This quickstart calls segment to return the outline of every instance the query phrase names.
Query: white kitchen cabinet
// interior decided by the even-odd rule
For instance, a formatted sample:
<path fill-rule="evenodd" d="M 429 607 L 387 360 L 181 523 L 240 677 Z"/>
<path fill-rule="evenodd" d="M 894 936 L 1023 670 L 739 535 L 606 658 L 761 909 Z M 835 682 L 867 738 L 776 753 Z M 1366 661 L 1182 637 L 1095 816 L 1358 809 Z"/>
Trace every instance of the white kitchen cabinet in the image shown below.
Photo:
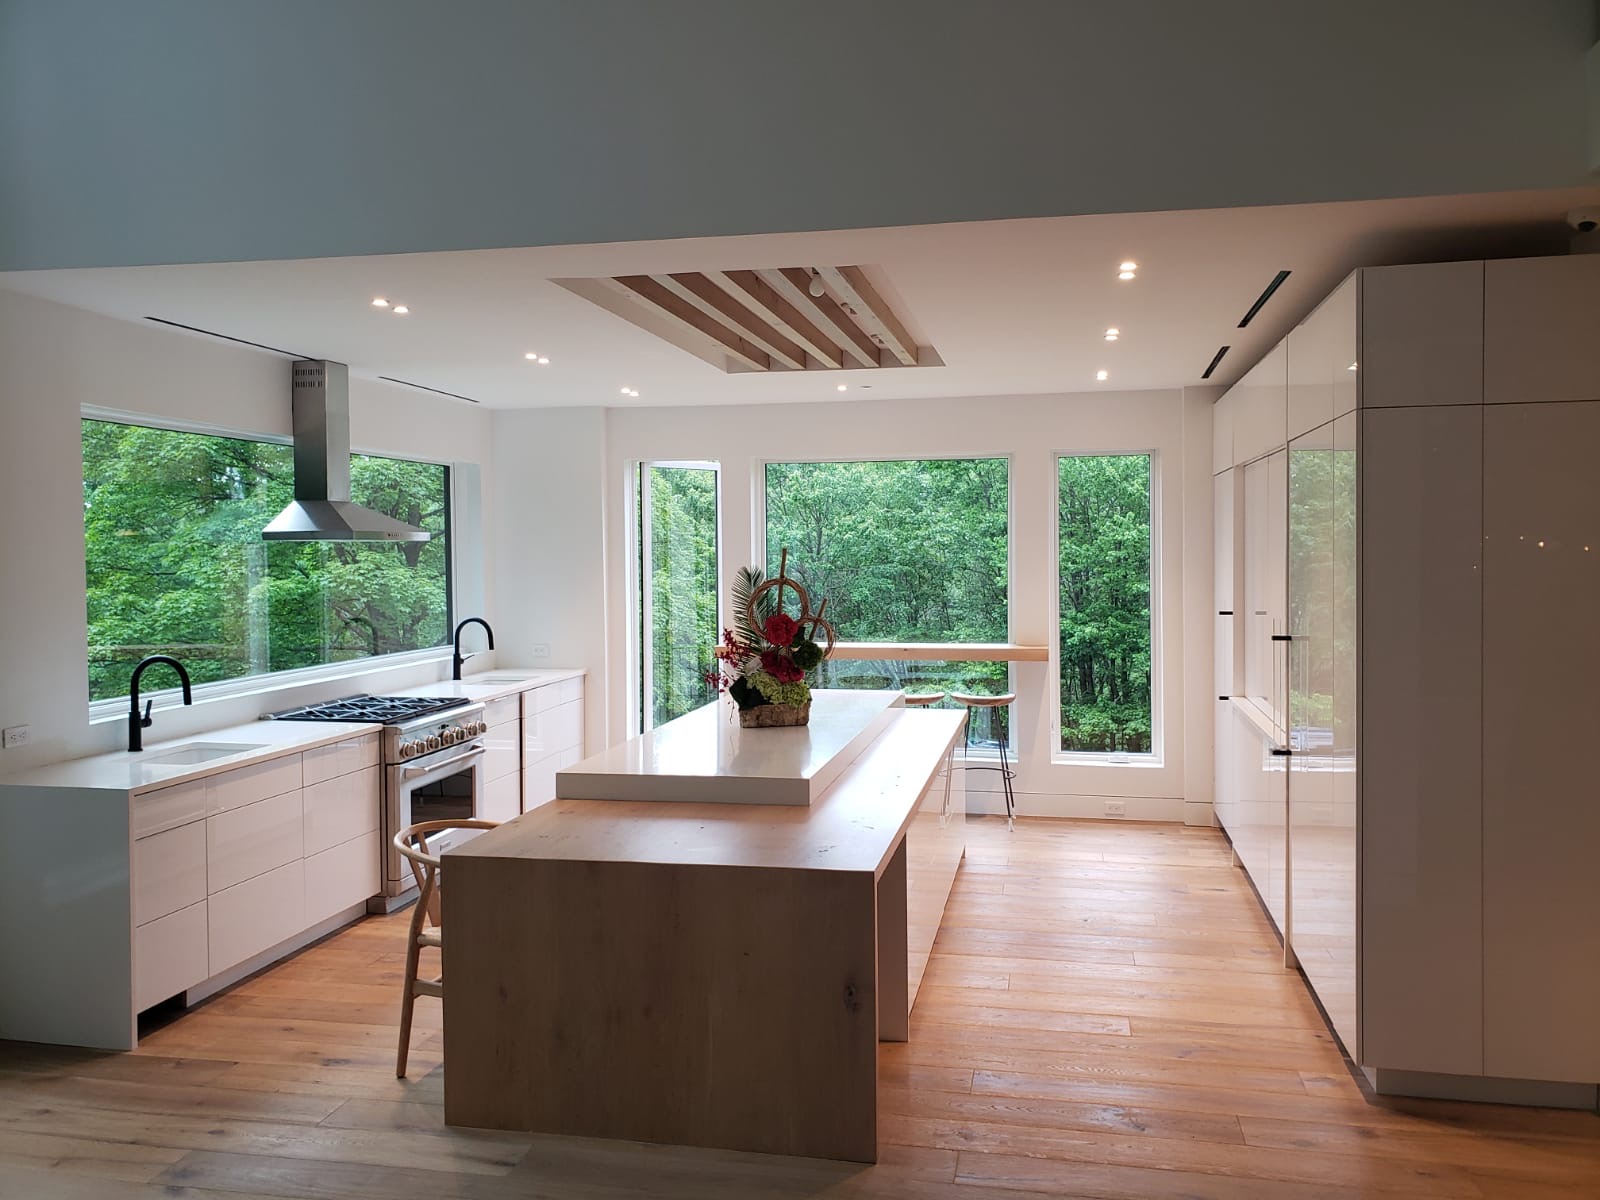
<path fill-rule="evenodd" d="M 306 787 L 380 765 L 380 734 L 374 733 L 340 741 L 305 751 L 302 755 L 302 785 Z"/>
<path fill-rule="evenodd" d="M 303 853 L 307 858 L 379 828 L 381 823 L 381 771 L 376 765 L 305 787 L 302 792 L 303 824 Z"/>
<path fill-rule="evenodd" d="M 1233 626 L 1244 643 L 1238 653 L 1244 671 L 1239 693 L 1257 706 L 1280 731 L 1284 725 L 1284 643 L 1273 640 L 1287 632 L 1286 538 L 1288 473 L 1286 451 L 1282 449 L 1247 465 L 1244 469 L 1242 536 L 1242 615 Z"/>
<path fill-rule="evenodd" d="M 1600 339 L 1594 335 L 1600 307 L 1600 254 L 1576 254 L 1558 257 L 1492 261 L 1485 264 L 1484 285 L 1483 399 L 1488 404 L 1600 401 Z"/>
<path fill-rule="evenodd" d="M 484 779 L 491 781 L 518 774 L 522 763 L 522 742 L 521 729 L 517 720 L 513 719 L 509 722 L 491 726 L 482 738 L 485 751 L 483 766 Z"/>
<path fill-rule="evenodd" d="M 311 927 L 365 901 L 382 891 L 381 833 L 375 829 L 308 856 L 304 863 L 304 925 Z"/>
<path fill-rule="evenodd" d="M 200 819 L 207 811 L 207 781 L 202 779 L 138 795 L 132 799 L 132 833 L 135 838 L 141 838 Z"/>
<path fill-rule="evenodd" d="M 1600 470 L 1600 402 L 1490 405 L 1484 409 L 1483 772 L 1484 1069 L 1489 1075 L 1593 1083 L 1600 1079 L 1600 797 L 1590 752 L 1600 721 Z M 1600 358 L 1592 358 L 1591 382 L 1600 387 Z M 1588 355 L 1595 340 L 1591 330 L 1583 339 Z M 1567 285 L 1568 273 L 1556 271 L 1557 282 Z"/>
<path fill-rule="evenodd" d="M 1244 464 L 1283 448 L 1287 440 L 1287 348 L 1283 341 L 1270 350 L 1227 394 L 1235 397 L 1233 415 L 1233 457 L 1235 465 Z"/>
<path fill-rule="evenodd" d="M 558 772 L 582 760 L 584 756 L 580 746 L 553 754 L 530 766 L 524 768 L 522 805 L 525 812 L 555 799 L 556 790 L 555 781 Z"/>
<path fill-rule="evenodd" d="M 523 810 L 522 803 L 523 780 L 520 770 L 487 781 L 484 787 L 481 817 L 500 823 L 514 818 Z"/>
<path fill-rule="evenodd" d="M 197 821 L 137 840 L 134 844 L 133 880 L 133 910 L 135 923 L 142 925 L 204 900 L 207 893 L 207 851 L 205 822 Z"/>
<path fill-rule="evenodd" d="M 210 975 L 207 924 L 207 904 L 203 896 L 200 901 L 139 926 L 135 931 L 133 960 L 134 968 L 133 1002 L 135 1011 L 141 1011 L 202 982 Z"/>
<path fill-rule="evenodd" d="M 263 800 L 207 818 L 206 825 L 208 889 L 211 893 L 219 892 L 245 880 L 304 857 L 302 793 L 295 791 Z"/>
<path fill-rule="evenodd" d="M 1231 468 L 1214 476 L 1213 493 L 1214 606 L 1215 610 L 1214 681 L 1216 695 L 1226 697 L 1235 694 L 1239 680 L 1235 655 L 1239 645 L 1235 633 L 1241 620 L 1236 572 L 1239 560 L 1236 554 L 1236 533 L 1240 512 L 1235 500 L 1238 471 Z"/>
<path fill-rule="evenodd" d="M 1231 468 L 1235 463 L 1233 438 L 1234 416 L 1237 405 L 1237 400 L 1231 388 L 1219 398 L 1213 407 L 1213 421 L 1212 425 L 1213 447 L 1212 466 L 1215 475 Z"/>
<path fill-rule="evenodd" d="M 305 862 L 298 858 L 277 868 L 211 895 L 208 899 L 208 958 L 210 974 L 215 976 L 301 933 L 308 926 L 305 917 Z"/>
<path fill-rule="evenodd" d="M 522 781 L 521 810 L 526 811 L 547 802 L 555 796 L 555 772 L 583 759 L 584 680 L 577 676 L 522 693 Z"/>
<path fill-rule="evenodd" d="M 1213 811 L 1217 821 L 1231 839 L 1238 824 L 1237 796 L 1238 792 L 1234 782 L 1235 759 L 1234 736 L 1234 707 L 1230 698 L 1220 698 L 1213 702 Z"/>
<path fill-rule="evenodd" d="M 1365 409 L 1482 403 L 1484 395 L 1484 262 L 1465 262 L 1378 267 L 1360 271 L 1360 405 Z"/>
<path fill-rule="evenodd" d="M 298 792 L 302 785 L 302 757 L 300 753 L 292 753 L 257 764 L 228 771 L 209 777 L 204 781 L 208 814 L 216 814 L 291 792 Z"/>

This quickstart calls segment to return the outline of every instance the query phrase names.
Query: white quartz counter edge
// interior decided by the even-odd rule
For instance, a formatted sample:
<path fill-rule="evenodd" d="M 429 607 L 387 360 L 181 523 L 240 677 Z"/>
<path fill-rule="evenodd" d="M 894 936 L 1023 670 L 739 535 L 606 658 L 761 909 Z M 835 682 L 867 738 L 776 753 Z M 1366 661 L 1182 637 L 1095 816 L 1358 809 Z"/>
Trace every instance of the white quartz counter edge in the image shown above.
<path fill-rule="evenodd" d="M 169 741 L 147 743 L 143 752 L 117 752 L 38 767 L 0 779 L 0 787 L 54 787 L 128 792 L 135 795 L 203 778 L 377 731 L 383 727 L 370 723 L 257 721 L 215 729 Z M 198 743 L 245 743 L 259 748 L 194 764 L 159 764 L 149 761 L 165 752 Z"/>
<path fill-rule="evenodd" d="M 495 668 L 476 676 L 469 674 L 460 681 L 444 680 L 397 690 L 393 695 L 458 696 L 471 701 L 488 702 L 586 675 L 582 669 L 520 669 L 514 668 Z"/>

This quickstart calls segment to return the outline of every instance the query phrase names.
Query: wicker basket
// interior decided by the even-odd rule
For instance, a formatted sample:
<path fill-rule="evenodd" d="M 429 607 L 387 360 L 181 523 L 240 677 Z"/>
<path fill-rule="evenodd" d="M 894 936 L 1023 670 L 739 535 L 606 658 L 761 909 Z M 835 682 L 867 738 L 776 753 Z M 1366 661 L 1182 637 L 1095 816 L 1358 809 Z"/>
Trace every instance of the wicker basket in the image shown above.
<path fill-rule="evenodd" d="M 808 724 L 811 705 L 809 698 L 803 705 L 768 704 L 738 710 L 741 728 L 763 728 L 803 726 Z"/>

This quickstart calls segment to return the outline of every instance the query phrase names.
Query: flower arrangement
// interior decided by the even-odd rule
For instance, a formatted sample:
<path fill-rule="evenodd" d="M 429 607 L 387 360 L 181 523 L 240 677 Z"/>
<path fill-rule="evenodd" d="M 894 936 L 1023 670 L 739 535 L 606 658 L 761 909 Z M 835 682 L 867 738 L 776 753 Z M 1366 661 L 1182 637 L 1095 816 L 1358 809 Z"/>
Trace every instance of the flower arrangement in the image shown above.
<path fill-rule="evenodd" d="M 736 704 L 743 727 L 801 725 L 808 722 L 811 690 L 806 677 L 833 651 L 834 629 L 821 616 L 827 600 L 812 614 L 809 597 L 801 584 L 787 576 L 787 550 L 783 552 L 778 575 L 768 580 L 757 566 L 739 570 L 734 586 L 738 631 L 726 629 L 721 643 L 713 649 L 718 664 L 705 678 L 721 692 L 726 692 Z M 797 594 L 800 614 L 792 617 L 782 609 L 782 593 L 787 588 Z M 826 649 L 816 640 L 819 635 L 826 638 Z"/>

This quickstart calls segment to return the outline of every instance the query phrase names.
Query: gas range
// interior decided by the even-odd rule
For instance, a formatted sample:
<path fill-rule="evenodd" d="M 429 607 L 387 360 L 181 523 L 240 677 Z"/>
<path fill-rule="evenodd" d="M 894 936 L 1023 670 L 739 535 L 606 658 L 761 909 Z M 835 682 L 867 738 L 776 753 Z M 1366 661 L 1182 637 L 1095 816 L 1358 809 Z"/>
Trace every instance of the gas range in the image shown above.
<path fill-rule="evenodd" d="M 262 719 L 320 722 L 355 722 L 384 724 L 383 759 L 386 764 L 412 761 L 423 756 L 470 740 L 487 732 L 483 704 L 458 697 L 418 696 L 376 696 L 360 694 L 321 703 L 264 714 Z"/>

